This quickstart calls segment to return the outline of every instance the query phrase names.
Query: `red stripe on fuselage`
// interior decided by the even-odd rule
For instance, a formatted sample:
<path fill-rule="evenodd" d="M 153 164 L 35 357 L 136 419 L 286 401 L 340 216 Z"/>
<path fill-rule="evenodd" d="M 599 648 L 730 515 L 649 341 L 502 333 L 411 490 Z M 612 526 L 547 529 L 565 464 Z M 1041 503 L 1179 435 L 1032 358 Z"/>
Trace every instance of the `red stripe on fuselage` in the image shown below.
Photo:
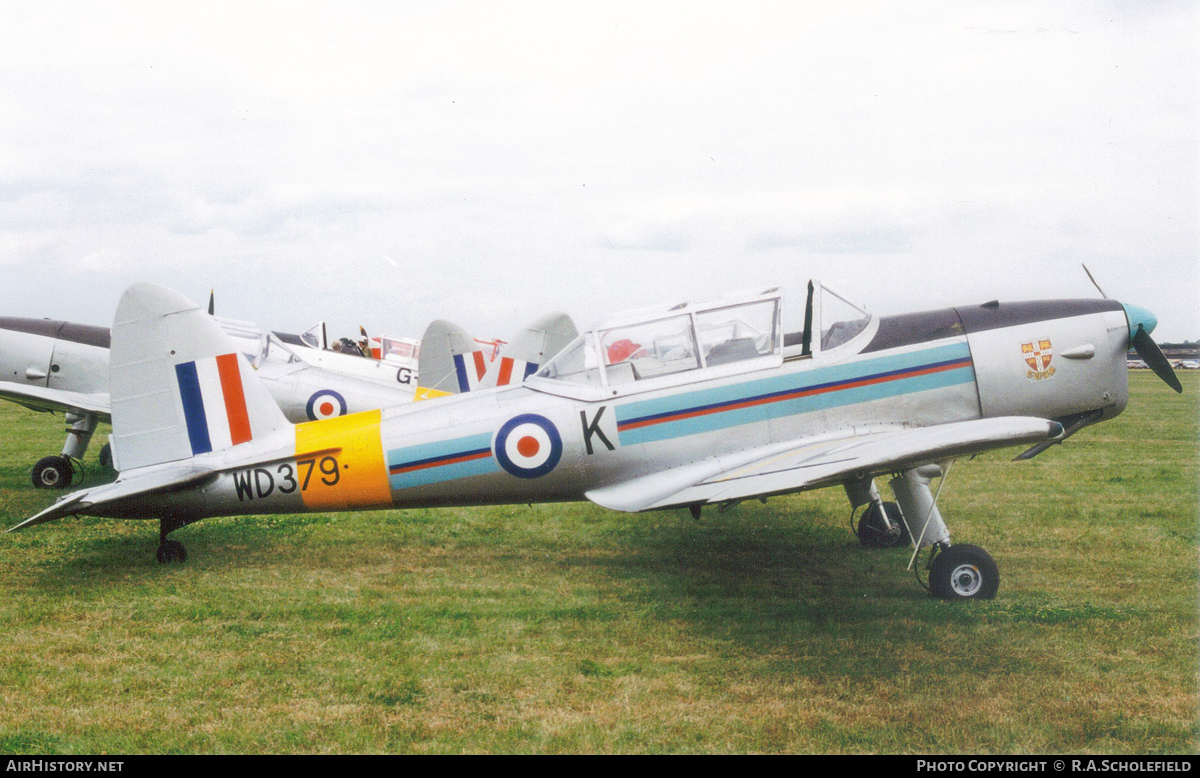
<path fill-rule="evenodd" d="M 477 452 L 470 453 L 450 458 L 439 459 L 417 463 L 412 465 L 399 467 L 393 466 L 389 469 L 389 475 L 395 475 L 405 473 L 418 471 L 423 469 L 461 463 L 486 458 L 491 456 L 491 450 L 485 450 Z"/>

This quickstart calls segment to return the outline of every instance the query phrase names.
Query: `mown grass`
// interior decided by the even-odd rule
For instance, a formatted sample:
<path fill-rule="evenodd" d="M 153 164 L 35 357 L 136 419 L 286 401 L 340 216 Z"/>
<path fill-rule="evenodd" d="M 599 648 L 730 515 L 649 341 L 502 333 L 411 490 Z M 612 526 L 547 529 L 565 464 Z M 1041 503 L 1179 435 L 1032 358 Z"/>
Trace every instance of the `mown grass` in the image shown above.
<path fill-rule="evenodd" d="M 189 549 L 188 563 L 161 567 L 152 559 L 158 533 L 154 523 L 72 518 L 0 538 L 0 752 L 78 753 L 439 752 L 1196 752 L 1198 736 L 1197 380 L 1185 375 L 1186 395 L 1176 396 L 1147 374 L 1134 374 L 1130 410 L 1027 463 L 1010 463 L 1011 450 L 956 464 L 940 503 L 955 538 L 987 547 L 1000 562 L 1003 580 L 997 600 L 963 605 L 932 601 L 905 570 L 906 551 L 863 552 L 848 532 L 845 498 L 838 489 L 749 504 L 693 522 L 685 511 L 630 516 L 584 504 L 210 519 L 174 533 Z M 62 446 L 60 423 L 6 405 L 0 409 L 0 522 L 13 524 L 51 501 L 28 483 L 28 466 Z"/>

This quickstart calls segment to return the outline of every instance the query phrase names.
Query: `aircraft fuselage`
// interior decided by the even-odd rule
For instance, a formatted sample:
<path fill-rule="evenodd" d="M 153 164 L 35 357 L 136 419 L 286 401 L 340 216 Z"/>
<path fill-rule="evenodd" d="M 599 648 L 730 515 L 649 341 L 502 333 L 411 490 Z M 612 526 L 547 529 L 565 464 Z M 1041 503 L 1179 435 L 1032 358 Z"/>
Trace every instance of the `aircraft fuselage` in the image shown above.
<path fill-rule="evenodd" d="M 0 380 L 20 385 L 87 394 L 107 391 L 108 358 L 110 337 L 108 329 L 56 320 L 9 317 L 0 317 L 0 336 L 4 340 L 0 352 Z M 46 409 L 32 401 L 31 406 L 38 410 Z"/>
<path fill-rule="evenodd" d="M 870 327 L 839 346 L 807 356 L 785 349 L 776 356 L 678 374 L 666 381 L 580 388 L 536 376 L 525 384 L 295 426 L 293 439 L 278 438 L 272 455 L 259 458 L 260 464 L 222 473 L 201 488 L 105 506 L 104 515 L 155 518 L 167 511 L 185 521 L 217 515 L 583 500 L 587 492 L 707 459 L 821 435 L 851 434 L 858 427 L 889 425 L 908 428 L 999 416 L 1025 416 L 1062 420 L 1085 414 L 1109 419 L 1124 410 L 1128 394 L 1125 358 L 1131 327 L 1122 304 L 1109 300 L 1068 300 L 948 309 L 872 320 Z"/>

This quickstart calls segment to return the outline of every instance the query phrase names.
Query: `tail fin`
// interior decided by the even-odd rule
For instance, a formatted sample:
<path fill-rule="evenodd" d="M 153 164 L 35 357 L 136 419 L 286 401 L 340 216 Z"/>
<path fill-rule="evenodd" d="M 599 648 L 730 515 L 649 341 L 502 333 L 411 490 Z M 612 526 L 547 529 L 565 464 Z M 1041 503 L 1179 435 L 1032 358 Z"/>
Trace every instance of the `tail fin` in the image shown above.
<path fill-rule="evenodd" d="M 551 313 L 522 328 L 502 349 L 498 357 L 480 386 L 500 386 L 521 383 L 578 336 L 578 331 L 572 319 L 566 313 Z"/>
<path fill-rule="evenodd" d="M 492 361 L 473 338 L 457 325 L 440 319 L 430 324 L 421 341 L 418 372 L 420 383 L 415 399 L 420 399 L 467 392 L 478 389 L 520 383 L 577 337 L 578 330 L 570 317 L 562 312 L 544 316 L 523 328 L 500 351 L 498 358 Z"/>
<path fill-rule="evenodd" d="M 136 284 L 128 288 L 119 302 L 114 320 L 110 361 L 110 380 L 115 466 L 122 471 L 178 460 L 239 445 L 291 426 L 218 323 L 198 306 L 177 293 L 153 284 Z"/>
<path fill-rule="evenodd" d="M 456 324 L 442 320 L 436 320 L 429 325 L 422 337 L 418 359 L 418 376 L 420 387 L 417 393 L 417 400 L 469 391 L 477 387 L 487 372 L 487 357 L 472 337 Z"/>

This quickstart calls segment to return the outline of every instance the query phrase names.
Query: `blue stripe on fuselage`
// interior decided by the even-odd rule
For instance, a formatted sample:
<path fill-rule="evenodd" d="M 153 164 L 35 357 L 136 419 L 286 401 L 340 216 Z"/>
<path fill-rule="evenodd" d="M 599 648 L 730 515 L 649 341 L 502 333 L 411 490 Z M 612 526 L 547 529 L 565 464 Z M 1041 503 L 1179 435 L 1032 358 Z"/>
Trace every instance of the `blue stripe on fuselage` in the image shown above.
<path fill-rule="evenodd" d="M 493 472 L 500 469 L 495 459 L 491 454 L 491 432 L 477 435 L 418 445 L 389 451 L 387 457 L 391 488 L 396 489 L 407 488 Z"/>
<path fill-rule="evenodd" d="M 686 436 L 811 411 L 822 410 L 975 381 L 968 345 L 962 342 L 926 350 L 839 365 L 685 394 L 632 403 L 616 408 L 616 415 L 621 444 L 629 445 Z"/>

